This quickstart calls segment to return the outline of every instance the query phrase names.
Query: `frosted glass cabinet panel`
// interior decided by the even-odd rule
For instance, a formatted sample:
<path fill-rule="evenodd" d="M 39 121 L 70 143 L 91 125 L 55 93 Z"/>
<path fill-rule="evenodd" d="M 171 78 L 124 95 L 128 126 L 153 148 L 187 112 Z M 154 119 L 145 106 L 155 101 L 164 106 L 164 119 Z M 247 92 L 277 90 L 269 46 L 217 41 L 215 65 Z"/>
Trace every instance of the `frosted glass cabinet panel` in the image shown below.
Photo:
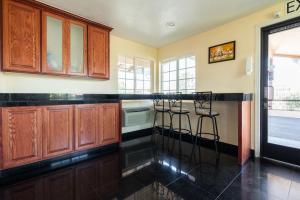
<path fill-rule="evenodd" d="M 66 45 L 65 47 L 66 33 L 65 22 L 64 18 L 48 13 L 43 13 L 43 67 L 42 65 L 43 72 L 50 73 L 62 74 L 66 73 L 65 66 L 66 62 L 65 57 L 66 59 Z"/>
<path fill-rule="evenodd" d="M 81 23 L 75 22 L 70 22 L 70 64 L 68 72 L 69 74 L 80 75 L 86 75 L 87 73 L 87 63 L 86 65 L 87 60 L 86 47 L 87 30 L 86 25 Z"/>

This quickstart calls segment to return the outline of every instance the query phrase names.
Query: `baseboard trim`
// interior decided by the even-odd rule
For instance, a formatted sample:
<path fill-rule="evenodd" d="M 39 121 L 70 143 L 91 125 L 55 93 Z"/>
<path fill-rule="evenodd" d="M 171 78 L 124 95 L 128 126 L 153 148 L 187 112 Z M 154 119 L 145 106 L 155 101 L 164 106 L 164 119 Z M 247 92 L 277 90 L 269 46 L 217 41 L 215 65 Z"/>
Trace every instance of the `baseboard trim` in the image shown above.
<path fill-rule="evenodd" d="M 69 154 L 55 158 L 49 159 L 42 161 L 34 163 L 29 164 L 22 166 L 9 169 L 0 170 L 0 185 L 4 185 L 13 182 L 31 177 L 41 175 L 48 172 L 66 167 L 88 160 L 110 153 L 115 152 L 119 149 L 119 142 L 114 144 L 108 145 L 88 150 L 86 150 Z"/>
<path fill-rule="evenodd" d="M 135 131 L 122 134 L 122 142 L 124 142 L 135 139 L 143 137 L 150 136 L 152 133 L 152 128 L 146 128 L 148 129 L 144 129 Z"/>
<path fill-rule="evenodd" d="M 149 129 L 138 130 L 140 131 L 129 132 L 122 135 L 122 141 L 126 141 L 135 139 L 148 136 L 152 134 L 152 128 L 147 128 Z M 235 145 L 230 144 L 222 142 L 219 142 L 219 151 L 223 153 L 231 155 L 237 157 L 238 155 L 238 147 Z M 202 139 L 200 142 L 201 146 L 214 150 L 215 149 L 214 142 L 209 140 Z M 182 135 L 182 140 L 184 141 L 192 144 L 195 139 L 195 136 L 192 136 L 185 134 Z M 179 138 L 179 132 L 175 131 L 174 137 L 178 140 Z M 251 158 L 254 158 L 254 150 L 251 150 Z M 168 136 L 169 129 L 165 129 L 165 135 Z M 173 138 L 173 136 L 171 133 L 171 137 Z M 199 145 L 199 141 L 198 139 L 198 143 Z M 160 133 L 161 135 L 161 130 Z"/>

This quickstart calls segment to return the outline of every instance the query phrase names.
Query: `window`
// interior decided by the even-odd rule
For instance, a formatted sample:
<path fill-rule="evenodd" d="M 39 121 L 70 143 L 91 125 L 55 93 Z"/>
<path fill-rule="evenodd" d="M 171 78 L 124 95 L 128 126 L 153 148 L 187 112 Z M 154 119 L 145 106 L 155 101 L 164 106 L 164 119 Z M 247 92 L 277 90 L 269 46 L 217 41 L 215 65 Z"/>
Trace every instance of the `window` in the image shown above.
<path fill-rule="evenodd" d="M 130 57 L 123 56 L 119 56 L 118 64 L 119 68 L 118 76 L 119 84 L 119 92 L 123 94 L 149 94 L 151 91 L 151 61 L 145 59 Z"/>
<path fill-rule="evenodd" d="M 179 92 L 186 93 L 190 93 L 195 92 L 195 84 L 196 86 L 195 77 L 195 56 L 189 56 L 187 57 L 183 57 L 183 58 L 166 61 L 162 63 L 162 71 L 161 69 L 162 78 L 161 76 L 162 81 L 161 88 L 162 92 L 166 93 Z"/>

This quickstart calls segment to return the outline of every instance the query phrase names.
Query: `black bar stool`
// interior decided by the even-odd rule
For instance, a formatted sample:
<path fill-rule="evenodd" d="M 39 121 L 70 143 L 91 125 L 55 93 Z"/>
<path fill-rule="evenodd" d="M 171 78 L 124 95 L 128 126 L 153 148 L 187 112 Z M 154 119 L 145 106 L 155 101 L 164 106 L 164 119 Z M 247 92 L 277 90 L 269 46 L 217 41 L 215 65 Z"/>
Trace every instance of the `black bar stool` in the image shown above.
<path fill-rule="evenodd" d="M 170 124 L 171 122 L 171 116 L 170 109 L 168 103 L 165 99 L 164 97 L 165 95 L 161 93 L 155 93 L 153 95 L 154 113 L 155 111 L 154 117 L 153 130 L 151 138 L 152 142 L 154 137 L 154 136 L 156 133 L 160 134 L 160 130 L 161 130 L 162 138 L 162 144 L 164 147 L 164 134 L 165 128 L 169 128 L 169 132 L 168 143 L 169 144 L 170 133 L 171 129 L 171 125 L 167 126 L 165 124 L 165 114 L 168 114 L 170 118 Z M 161 125 L 156 125 L 156 120 L 158 112 L 162 114 L 162 118 Z"/>
<path fill-rule="evenodd" d="M 202 138 L 204 140 L 210 140 L 214 141 L 215 149 L 216 153 L 218 153 L 218 146 L 220 138 L 218 133 L 218 129 L 216 117 L 220 114 L 212 110 L 212 92 L 197 92 L 195 93 L 194 94 L 194 100 L 195 112 L 198 117 L 197 128 L 196 135 L 193 149 L 197 143 L 197 139 L 199 134 L 199 149 Z M 213 128 L 213 133 L 204 133 L 202 132 L 203 118 L 209 118 L 212 120 Z M 213 139 L 211 139 L 203 138 L 202 135 L 206 135 L 213 136 Z"/>
<path fill-rule="evenodd" d="M 175 141 L 175 131 L 179 133 L 179 149 L 181 150 L 182 133 L 183 134 L 190 134 L 192 137 L 192 132 L 191 123 L 189 115 L 190 111 L 186 109 L 183 109 L 182 98 L 182 93 L 178 92 L 179 93 L 169 94 L 169 105 L 171 116 L 171 130 L 173 133 L 173 145 L 172 150 L 174 149 Z M 189 129 L 182 128 L 182 115 L 186 116 L 188 121 L 189 127 Z M 178 116 L 178 128 L 174 128 L 173 125 L 173 120 L 174 116 Z"/>

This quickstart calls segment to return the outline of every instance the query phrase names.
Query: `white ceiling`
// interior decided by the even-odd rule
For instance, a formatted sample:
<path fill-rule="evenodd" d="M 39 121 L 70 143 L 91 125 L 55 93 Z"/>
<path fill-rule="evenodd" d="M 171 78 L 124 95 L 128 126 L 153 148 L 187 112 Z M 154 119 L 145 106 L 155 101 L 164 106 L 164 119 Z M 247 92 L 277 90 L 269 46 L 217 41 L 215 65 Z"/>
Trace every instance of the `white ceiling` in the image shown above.
<path fill-rule="evenodd" d="M 270 54 L 276 56 L 285 56 L 289 57 L 300 58 L 300 48 L 299 50 L 300 42 L 300 27 L 272 34 L 269 36 L 270 50 Z"/>
<path fill-rule="evenodd" d="M 114 28 L 112 34 L 135 41 L 143 43 L 151 46 L 158 47 L 174 42 L 197 33 L 205 31 L 234 19 L 251 13 L 255 11 L 266 7 L 279 1 L 277 0 L 38 0 L 45 3 L 95 21 L 110 26 Z M 171 27 L 166 26 L 166 22 L 174 22 L 177 26 Z"/>

